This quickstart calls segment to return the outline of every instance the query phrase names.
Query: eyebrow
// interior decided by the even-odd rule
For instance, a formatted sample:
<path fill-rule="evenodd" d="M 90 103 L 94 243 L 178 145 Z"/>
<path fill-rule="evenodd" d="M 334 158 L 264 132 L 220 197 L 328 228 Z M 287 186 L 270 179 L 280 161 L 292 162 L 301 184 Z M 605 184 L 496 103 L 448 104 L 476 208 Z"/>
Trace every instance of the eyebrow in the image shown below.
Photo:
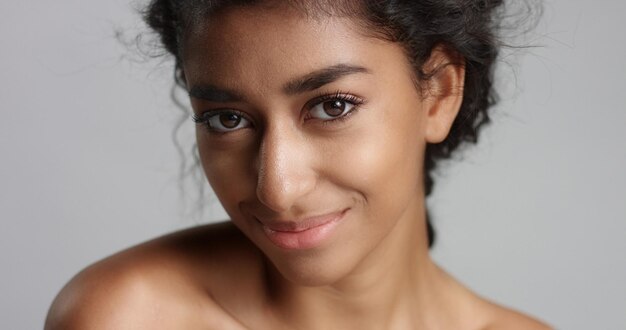
<path fill-rule="evenodd" d="M 207 84 L 209 85 L 199 85 L 193 86 L 189 89 L 188 93 L 191 97 L 208 101 L 215 102 L 237 102 L 243 100 L 243 97 L 236 92 L 231 90 L 227 89 L 220 88 L 213 85 Z"/>
<path fill-rule="evenodd" d="M 345 76 L 358 73 L 371 73 L 365 67 L 347 64 L 339 64 L 314 71 L 302 77 L 289 82 L 283 86 L 283 90 L 286 94 L 291 95 L 298 94 L 309 91 L 315 90 L 325 85 L 333 82 Z"/>
<path fill-rule="evenodd" d="M 299 94 L 309 91 L 315 90 L 325 85 L 333 82 L 345 76 L 360 73 L 371 73 L 368 69 L 361 66 L 346 64 L 338 64 L 314 71 L 287 83 L 283 87 L 283 92 L 289 95 Z M 237 102 L 241 101 L 245 98 L 236 91 L 222 88 L 209 84 L 192 86 L 188 91 L 189 96 L 199 99 L 215 102 Z"/>

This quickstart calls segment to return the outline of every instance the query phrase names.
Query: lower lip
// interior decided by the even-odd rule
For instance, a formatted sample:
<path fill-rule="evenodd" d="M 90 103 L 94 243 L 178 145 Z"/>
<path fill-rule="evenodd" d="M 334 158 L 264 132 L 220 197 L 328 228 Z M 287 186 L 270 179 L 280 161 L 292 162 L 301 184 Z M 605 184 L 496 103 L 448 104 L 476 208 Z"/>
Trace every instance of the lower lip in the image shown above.
<path fill-rule="evenodd" d="M 275 231 L 263 225 L 263 231 L 272 243 L 279 247 L 284 249 L 297 250 L 311 249 L 320 246 L 332 233 L 348 210 L 346 210 L 329 219 L 329 221 L 321 225 L 301 231 L 294 232 L 280 231 Z"/>

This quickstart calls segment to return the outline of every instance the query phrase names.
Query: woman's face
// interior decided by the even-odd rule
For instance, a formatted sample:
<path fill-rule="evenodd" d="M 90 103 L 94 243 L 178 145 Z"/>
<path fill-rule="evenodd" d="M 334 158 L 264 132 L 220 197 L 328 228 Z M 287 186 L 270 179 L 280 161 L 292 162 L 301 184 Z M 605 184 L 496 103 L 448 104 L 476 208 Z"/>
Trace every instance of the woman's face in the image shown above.
<path fill-rule="evenodd" d="M 255 7 L 243 7 L 221 13 L 186 38 L 183 51 L 184 70 L 194 112 L 201 124 L 197 126 L 197 140 L 203 167 L 210 184 L 235 225 L 258 246 L 284 276 L 300 283 L 315 284 L 329 283 L 349 274 L 376 249 L 395 244 L 388 242 L 392 237 L 418 234 L 403 232 L 423 226 L 422 164 L 428 123 L 425 105 L 412 79 L 411 68 L 401 46 L 366 36 L 351 20 L 326 17 L 316 20 L 286 8 L 262 9 Z"/>

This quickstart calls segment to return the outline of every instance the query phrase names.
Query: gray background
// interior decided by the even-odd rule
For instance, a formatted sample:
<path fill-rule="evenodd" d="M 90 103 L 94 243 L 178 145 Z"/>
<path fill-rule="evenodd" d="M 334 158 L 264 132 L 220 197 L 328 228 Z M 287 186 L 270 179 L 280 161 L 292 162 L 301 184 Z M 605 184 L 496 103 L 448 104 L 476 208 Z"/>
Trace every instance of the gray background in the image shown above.
<path fill-rule="evenodd" d="M 445 165 L 431 204 L 440 236 L 432 255 L 455 276 L 481 294 L 534 315 L 562 329 L 626 329 L 626 174 L 626 130 L 626 22 L 626 5 L 621 1 L 548 0 L 542 23 L 526 40 L 543 47 L 508 53 L 499 74 L 503 100 L 479 146 L 467 150 L 457 161 Z M 180 201 L 177 174 L 179 158 L 169 136 L 178 117 L 169 98 L 171 63 L 158 60 L 146 61 L 116 39 L 115 30 L 122 29 L 127 40 L 144 29 L 127 0 L 89 1 L 77 0 L 1 1 L 0 40 L 0 329 L 40 329 L 50 302 L 64 283 L 76 272 L 93 261 L 154 236 L 197 223 L 190 214 L 194 203 Z M 225 216 L 216 205 L 203 218 L 216 219 Z M 188 144 L 192 124 L 186 122 L 181 137 Z M 187 201 L 193 201 L 194 186 L 187 186 Z"/>

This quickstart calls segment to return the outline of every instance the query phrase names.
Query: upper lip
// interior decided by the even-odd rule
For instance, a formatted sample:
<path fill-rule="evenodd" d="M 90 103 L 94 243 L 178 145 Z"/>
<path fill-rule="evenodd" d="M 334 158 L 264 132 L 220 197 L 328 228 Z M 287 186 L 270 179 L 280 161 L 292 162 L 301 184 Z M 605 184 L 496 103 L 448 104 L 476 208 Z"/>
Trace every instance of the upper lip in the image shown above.
<path fill-rule="evenodd" d="M 344 208 L 344 210 L 332 212 L 314 216 L 304 217 L 296 220 L 292 219 L 263 219 L 256 217 L 255 218 L 264 225 L 264 226 L 273 231 L 286 232 L 299 232 L 308 230 L 320 226 L 324 225 L 334 220 L 348 210 Z"/>

